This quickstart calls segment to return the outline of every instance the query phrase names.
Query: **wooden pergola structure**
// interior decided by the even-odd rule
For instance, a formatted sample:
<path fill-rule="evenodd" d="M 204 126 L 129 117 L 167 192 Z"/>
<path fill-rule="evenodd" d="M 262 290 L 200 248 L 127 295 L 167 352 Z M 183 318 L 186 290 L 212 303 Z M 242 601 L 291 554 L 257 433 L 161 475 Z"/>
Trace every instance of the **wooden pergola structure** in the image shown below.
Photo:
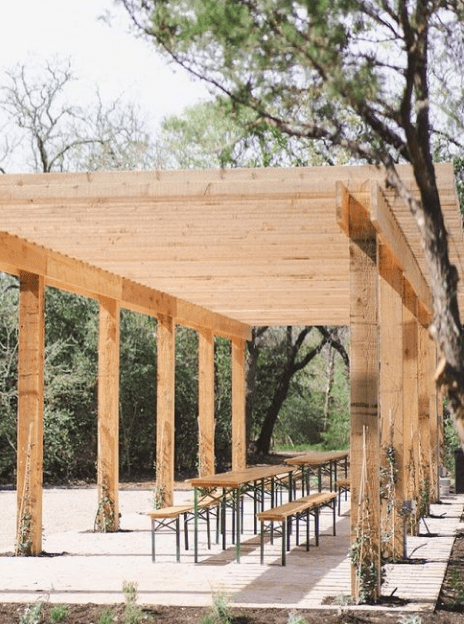
<path fill-rule="evenodd" d="M 42 551 L 42 485 L 44 294 L 47 285 L 94 298 L 99 302 L 98 451 L 98 479 L 100 502 L 105 496 L 114 504 L 114 529 L 118 521 L 118 426 L 119 310 L 124 307 L 158 318 L 157 431 L 157 484 L 171 504 L 174 474 L 174 399 L 175 325 L 191 326 L 199 333 L 199 473 L 214 472 L 214 336 L 224 336 L 232 342 L 232 421 L 233 469 L 245 465 L 245 384 L 246 344 L 254 325 L 349 325 L 351 333 L 351 447 L 352 539 L 368 521 L 371 544 L 380 553 L 381 515 L 379 474 L 383 446 L 395 447 L 396 475 L 394 486 L 397 502 L 418 498 L 426 481 L 433 499 L 437 497 L 441 410 L 433 378 L 437 354 L 427 329 L 433 315 L 429 276 L 417 227 L 405 203 L 385 186 L 382 170 L 369 166 L 198 171 L 7 175 L 0 177 L 0 269 L 20 277 L 18 452 L 18 523 L 26 486 L 29 495 L 34 554 Z M 452 165 L 436 165 L 441 201 L 449 237 L 451 259 L 464 279 L 464 241 Z M 398 512 L 393 520 L 394 552 L 401 555 L 403 514 Z M 411 168 L 402 165 L 398 171 L 411 189 L 416 189 Z M 360 516 L 360 498 L 369 501 L 369 520 Z M 464 312 L 464 293 L 459 291 L 460 309 Z"/>

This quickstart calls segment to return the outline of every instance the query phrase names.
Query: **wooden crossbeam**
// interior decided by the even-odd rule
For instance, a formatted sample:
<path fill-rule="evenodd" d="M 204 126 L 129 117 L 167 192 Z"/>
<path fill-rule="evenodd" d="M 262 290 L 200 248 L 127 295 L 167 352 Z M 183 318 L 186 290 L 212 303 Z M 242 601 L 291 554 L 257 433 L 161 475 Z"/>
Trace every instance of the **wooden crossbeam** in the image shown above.
<path fill-rule="evenodd" d="M 251 338 L 251 330 L 248 325 L 167 294 L 98 268 L 55 251 L 48 249 L 5 232 L 0 232 L 0 270 L 17 276 L 22 270 L 44 277 L 46 285 L 96 299 L 105 298 L 117 300 L 121 307 L 152 316 L 163 315 L 173 317 L 177 323 L 194 329 L 209 328 L 217 335 L 228 338 L 236 337 L 247 340 Z"/>

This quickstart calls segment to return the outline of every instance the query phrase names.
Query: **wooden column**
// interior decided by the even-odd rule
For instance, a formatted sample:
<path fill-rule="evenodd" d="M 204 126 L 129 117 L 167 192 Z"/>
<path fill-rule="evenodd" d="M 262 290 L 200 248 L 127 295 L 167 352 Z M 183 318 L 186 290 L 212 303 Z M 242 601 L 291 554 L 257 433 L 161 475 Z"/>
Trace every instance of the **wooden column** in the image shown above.
<path fill-rule="evenodd" d="M 439 419 L 438 402 L 439 396 L 437 386 L 435 380 L 435 373 L 437 361 L 437 351 L 436 344 L 429 332 L 427 330 L 427 337 L 429 345 L 428 353 L 429 383 L 428 388 L 430 400 L 430 419 L 429 423 L 430 433 L 430 462 L 431 502 L 435 502 L 439 500 L 439 450 L 440 446 L 439 435 Z"/>
<path fill-rule="evenodd" d="M 417 298 L 409 285 L 406 281 L 404 285 L 403 332 L 403 361 L 404 383 L 404 473 L 403 477 L 405 486 L 404 498 L 410 500 L 417 500 L 419 476 L 418 449 L 418 333 L 417 308 Z M 410 532 L 415 535 L 416 531 L 415 514 L 411 514 Z"/>
<path fill-rule="evenodd" d="M 98 472 L 97 476 L 99 505 L 98 510 L 96 524 L 99 529 L 105 531 L 116 531 L 119 527 L 119 504 L 118 500 L 119 480 L 119 352 L 120 330 L 120 310 L 119 303 L 112 299 L 101 299 L 99 309 L 98 371 Z"/>
<path fill-rule="evenodd" d="M 380 428 L 378 402 L 379 380 L 379 358 L 377 304 L 378 283 L 375 234 L 362 222 L 357 225 L 356 219 L 362 216 L 358 206 L 350 198 L 350 325 L 351 329 L 350 348 L 351 392 L 351 447 L 350 451 L 351 469 L 351 543 L 360 545 L 358 552 L 361 565 L 354 565 L 352 569 L 352 593 L 356 600 L 371 599 L 380 594 L 380 489 L 379 484 Z M 376 573 L 368 578 L 360 573 L 367 561 L 369 569 L 374 565 Z M 368 595 L 364 594 L 366 586 Z"/>
<path fill-rule="evenodd" d="M 44 321 L 45 293 L 43 277 L 21 271 L 20 278 L 19 320 L 18 371 L 18 422 L 17 445 L 17 527 L 16 552 L 26 554 L 39 555 L 42 550 L 42 495 L 43 473 L 43 381 L 44 359 Z"/>
<path fill-rule="evenodd" d="M 383 480 L 384 497 L 382 501 L 382 530 L 388 537 L 384 546 L 385 556 L 400 560 L 404 558 L 404 523 L 402 514 L 404 483 L 403 416 L 404 412 L 403 391 L 403 365 L 402 332 L 403 307 L 402 303 L 403 287 L 403 275 L 387 248 L 381 244 L 379 248 L 379 270 L 381 278 L 379 283 L 380 359 L 380 403 L 382 428 L 381 433 Z"/>
<path fill-rule="evenodd" d="M 206 329 L 199 331 L 199 413 L 198 417 L 199 433 L 199 476 L 206 476 L 215 472 L 215 448 L 214 444 L 215 428 L 215 410 L 214 365 L 214 335 L 211 330 Z"/>
<path fill-rule="evenodd" d="M 232 341 L 232 470 L 238 470 L 246 467 L 246 411 L 245 407 L 246 397 L 246 340 L 235 338 Z"/>
<path fill-rule="evenodd" d="M 421 467 L 420 494 L 421 502 L 421 515 L 429 515 L 429 506 L 432 488 L 431 471 L 432 458 L 431 453 L 431 440 L 430 431 L 431 409 L 431 398 L 430 389 L 433 384 L 432 373 L 430 366 L 430 346 L 428 332 L 424 325 L 418 324 L 418 428 L 419 460 Z"/>
<path fill-rule="evenodd" d="M 173 318 L 165 316 L 159 316 L 157 327 L 157 439 L 156 462 L 156 496 L 157 504 L 161 506 L 169 506 L 173 504 L 174 480 L 175 436 L 175 324 Z"/>

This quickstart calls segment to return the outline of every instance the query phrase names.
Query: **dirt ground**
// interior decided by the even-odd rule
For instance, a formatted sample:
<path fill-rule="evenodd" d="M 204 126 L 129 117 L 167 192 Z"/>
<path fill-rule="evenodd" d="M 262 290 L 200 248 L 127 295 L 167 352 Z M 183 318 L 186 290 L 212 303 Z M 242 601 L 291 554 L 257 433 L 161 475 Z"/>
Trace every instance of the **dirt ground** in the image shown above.
<path fill-rule="evenodd" d="M 230 624 L 293 624 L 303 624 L 303 620 L 310 624 L 383 624 L 387 622 L 406 624 L 462 624 L 464 620 L 464 532 L 457 535 L 454 544 L 436 612 L 430 613 L 400 613 L 396 610 L 356 610 L 340 608 L 332 611 L 322 610 L 298 610 L 298 616 L 305 619 L 297 622 L 296 616 L 284 609 L 270 609 L 230 608 Z M 214 618 L 209 608 L 160 606 L 144 608 L 140 605 L 140 611 L 129 620 L 125 604 L 106 606 L 91 604 L 67 605 L 68 612 L 64 614 L 63 619 L 58 619 L 59 611 L 56 605 L 45 605 L 40 619 L 26 618 L 28 605 L 15 603 L 1 603 L 0 608 L 0 624 L 52 624 L 61 621 L 65 624 L 135 624 L 145 622 L 156 624 L 203 624 L 226 624 L 227 620 Z"/>

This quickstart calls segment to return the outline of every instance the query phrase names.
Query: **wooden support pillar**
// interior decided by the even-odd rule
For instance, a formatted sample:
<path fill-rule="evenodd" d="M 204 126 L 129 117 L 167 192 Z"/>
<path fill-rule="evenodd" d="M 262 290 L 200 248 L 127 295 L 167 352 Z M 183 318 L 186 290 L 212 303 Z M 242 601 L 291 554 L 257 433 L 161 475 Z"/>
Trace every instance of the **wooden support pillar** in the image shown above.
<path fill-rule="evenodd" d="M 44 324 L 45 290 L 43 277 L 21 271 L 20 278 L 19 322 L 18 371 L 18 422 L 17 445 L 17 528 L 16 553 L 39 555 L 42 550 L 42 497 L 43 475 L 43 382 L 44 360 Z"/>
<path fill-rule="evenodd" d="M 395 560 L 404 559 L 404 518 L 402 514 L 404 485 L 403 416 L 404 412 L 403 389 L 403 364 L 402 331 L 403 307 L 402 303 L 403 287 L 403 275 L 392 255 L 385 246 L 379 245 L 379 271 L 380 275 L 379 292 L 380 365 L 380 403 L 382 428 L 381 433 L 381 458 L 384 496 L 382 500 L 382 531 L 388 538 L 384 544 L 384 555 Z"/>
<path fill-rule="evenodd" d="M 215 447 L 214 443 L 215 429 L 215 399 L 214 376 L 214 335 L 211 330 L 206 329 L 199 331 L 199 413 L 198 417 L 199 433 L 199 477 L 210 475 L 215 472 Z"/>
<path fill-rule="evenodd" d="M 429 504 L 431 501 L 432 481 L 431 470 L 432 460 L 430 423 L 431 419 L 431 388 L 433 384 L 430 355 L 430 346 L 428 331 L 423 325 L 418 324 L 418 337 L 419 341 L 418 348 L 418 430 L 419 460 L 421 467 L 421 478 L 419 486 L 420 504 L 420 510 L 421 516 L 425 516 L 429 515 Z"/>
<path fill-rule="evenodd" d="M 429 332 L 427 330 L 427 336 L 429 344 L 428 355 L 429 377 L 429 384 L 428 388 L 430 399 L 430 419 L 429 423 L 430 431 L 430 455 L 431 459 L 430 470 L 431 494 L 431 502 L 435 502 L 439 500 L 439 473 L 440 463 L 439 459 L 440 453 L 440 441 L 439 422 L 440 416 L 438 407 L 439 395 L 438 389 L 435 380 L 435 374 L 437 362 L 437 349 L 436 344 Z"/>
<path fill-rule="evenodd" d="M 403 313 L 403 362 L 404 384 L 404 477 L 405 489 L 404 494 L 405 499 L 417 501 L 418 491 L 418 484 L 420 479 L 418 455 L 419 446 L 418 441 L 418 343 L 417 297 L 407 282 L 405 282 L 403 300 L 404 304 Z M 415 514 L 411 513 L 409 527 L 412 534 L 416 534 L 417 530 Z"/>
<path fill-rule="evenodd" d="M 235 338 L 232 341 L 232 470 L 238 470 L 246 467 L 246 411 L 245 407 L 246 403 L 246 340 Z"/>
<path fill-rule="evenodd" d="M 96 521 L 96 527 L 103 531 L 117 531 L 119 527 L 119 416 L 119 348 L 120 326 L 120 309 L 119 304 L 116 300 L 108 299 L 101 299 L 99 309 L 98 371 L 98 467 L 97 474 L 99 506 Z"/>
<path fill-rule="evenodd" d="M 366 228 L 357 228 L 350 222 L 350 325 L 351 329 L 350 348 L 351 392 L 351 447 L 350 451 L 351 471 L 351 543 L 359 545 L 359 565 L 355 564 L 352 570 L 352 594 L 357 601 L 375 598 L 380 594 L 381 573 L 380 558 L 381 551 L 379 466 L 380 450 L 380 426 L 378 404 L 379 376 L 379 358 L 377 307 L 378 288 L 375 235 Z M 368 579 L 363 572 L 365 561 L 369 561 Z M 350 219 L 358 213 L 350 205 Z M 373 566 L 374 574 L 369 574 Z"/>
<path fill-rule="evenodd" d="M 174 495 L 175 443 L 175 324 L 173 318 L 165 316 L 159 316 L 157 327 L 157 438 L 156 461 L 156 501 L 159 506 L 169 506 L 173 504 Z"/>

